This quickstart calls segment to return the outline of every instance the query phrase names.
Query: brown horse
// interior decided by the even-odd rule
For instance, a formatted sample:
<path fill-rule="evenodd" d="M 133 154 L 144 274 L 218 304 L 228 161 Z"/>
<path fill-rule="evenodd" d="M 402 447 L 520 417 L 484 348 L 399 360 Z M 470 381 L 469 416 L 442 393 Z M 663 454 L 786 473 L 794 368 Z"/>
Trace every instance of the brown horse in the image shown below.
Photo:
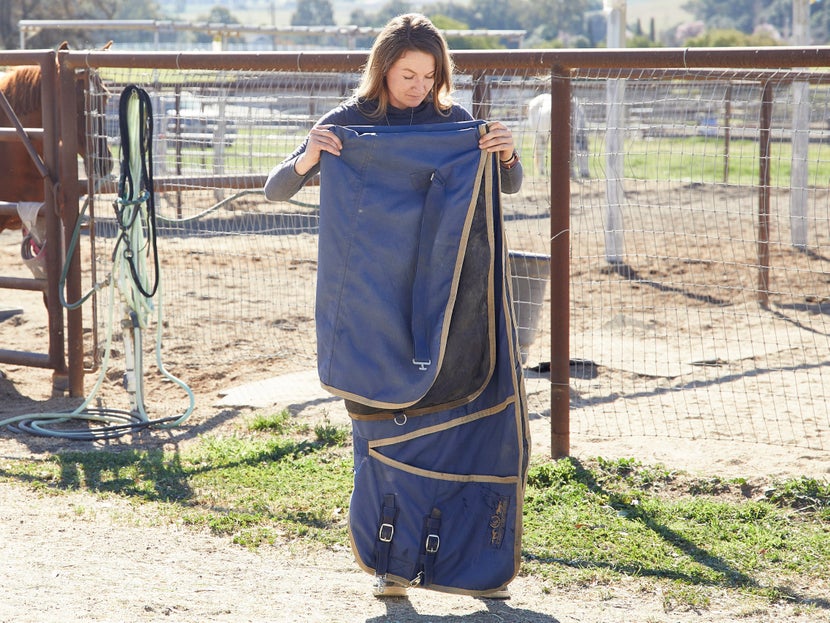
<path fill-rule="evenodd" d="M 0 201 L 13 202 L 42 202 L 44 198 L 44 180 L 21 140 L 10 141 L 0 141 Z M 6 97 L 22 126 L 26 128 L 42 127 L 41 98 L 41 70 L 39 66 L 20 66 L 0 77 L 0 89 Z M 89 120 L 94 152 L 92 160 L 96 177 L 105 177 L 112 170 L 113 162 L 107 143 L 104 114 L 97 111 L 105 111 L 104 97 L 93 97 L 95 109 Z M 80 156 L 87 162 L 87 122 L 85 98 L 85 81 L 79 78 L 76 82 L 75 95 L 78 110 L 77 125 L 77 142 Z M 0 216 L 0 232 L 6 229 L 20 229 L 22 224 L 18 216 Z M 4 111 L 0 107 L 0 127 L 14 127 Z M 42 157 L 43 150 L 42 141 L 32 140 L 33 145 Z"/>

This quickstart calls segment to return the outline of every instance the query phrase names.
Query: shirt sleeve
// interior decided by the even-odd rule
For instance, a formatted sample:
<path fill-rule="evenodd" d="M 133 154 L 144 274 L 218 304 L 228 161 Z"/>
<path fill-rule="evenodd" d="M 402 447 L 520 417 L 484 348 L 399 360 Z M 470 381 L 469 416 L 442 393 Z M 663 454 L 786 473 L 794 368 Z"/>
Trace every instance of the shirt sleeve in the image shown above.
<path fill-rule="evenodd" d="M 513 194 L 518 193 L 521 187 L 523 179 L 523 171 L 521 162 L 519 162 L 508 170 L 503 167 L 500 167 L 501 192 L 505 194 Z M 466 109 L 461 106 L 457 105 L 453 107 L 452 115 L 454 121 L 464 121 L 473 120 L 474 118 Z"/>
<path fill-rule="evenodd" d="M 521 162 L 519 162 L 509 169 L 500 166 L 501 190 L 503 194 L 513 194 L 518 193 L 521 187 L 523 179 L 523 171 Z"/>
<path fill-rule="evenodd" d="M 316 165 L 304 175 L 298 174 L 294 167 L 295 162 L 305 148 L 305 142 L 301 147 L 286 159 L 275 166 L 268 175 L 264 187 L 264 194 L 267 199 L 273 201 L 286 201 L 292 197 L 315 175 L 319 172 L 319 165 Z"/>
<path fill-rule="evenodd" d="M 264 185 L 264 194 L 267 199 L 273 201 L 287 201 L 297 193 L 305 184 L 319 173 L 320 167 L 318 163 L 303 175 L 297 173 L 294 166 L 298 158 L 305 151 L 308 139 L 307 135 L 302 143 L 286 158 L 271 170 Z M 347 104 L 343 104 L 323 115 L 315 125 L 325 124 L 346 125 L 353 122 L 349 118 L 355 115 L 354 108 Z"/>

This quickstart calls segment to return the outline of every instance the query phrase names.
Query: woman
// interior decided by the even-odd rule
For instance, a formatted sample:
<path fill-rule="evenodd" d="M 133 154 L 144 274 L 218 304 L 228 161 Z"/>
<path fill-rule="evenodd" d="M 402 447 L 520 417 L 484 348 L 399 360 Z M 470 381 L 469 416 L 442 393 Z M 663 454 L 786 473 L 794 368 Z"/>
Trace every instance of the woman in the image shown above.
<path fill-rule="evenodd" d="M 385 234 L 393 229 L 411 232 L 418 228 L 403 215 L 402 203 L 413 199 L 407 181 L 394 184 L 401 204 L 382 192 L 352 202 L 352 185 L 369 184 L 391 166 L 389 151 L 380 151 L 378 168 L 351 184 L 327 176 L 361 152 L 361 146 L 343 150 L 348 128 L 372 126 L 374 135 L 407 133 L 404 151 L 418 143 L 430 165 L 438 167 L 430 151 L 448 143 L 431 137 L 463 130 L 463 165 L 454 163 L 446 180 L 436 168 L 428 183 L 450 188 L 456 179 L 475 188 L 476 162 L 492 163 L 475 148 L 497 156 L 501 192 L 518 193 L 522 180 L 522 170 L 510 130 L 501 122 L 476 122 L 467 110 L 451 100 L 453 66 L 442 34 L 421 14 L 405 14 L 391 20 L 376 39 L 355 95 L 322 117 L 295 152 L 271 171 L 264 188 L 269 200 L 288 200 L 323 167 L 317 295 L 318 367 L 326 367 L 335 341 L 349 342 L 364 354 L 391 351 L 393 342 L 411 355 L 408 331 L 388 330 L 381 308 L 401 304 L 413 327 L 423 318 L 434 319 L 435 301 L 445 325 L 451 315 L 454 329 L 440 334 L 430 324 L 429 357 L 380 357 L 354 365 L 331 365 L 348 376 L 356 368 L 374 385 L 390 391 L 395 399 L 381 400 L 377 394 L 352 393 L 320 376 L 322 384 L 344 398 L 353 423 L 355 454 L 355 485 L 350 506 L 350 535 L 358 564 L 377 578 L 376 597 L 404 596 L 408 585 L 489 598 L 509 598 L 506 585 L 516 574 L 520 558 L 521 510 L 529 444 L 520 362 L 511 354 L 510 317 L 500 302 L 507 299 L 502 287 L 491 285 L 504 277 L 499 259 L 504 250 L 489 206 L 499 187 L 487 181 L 466 207 L 438 201 L 429 218 L 462 223 L 468 240 L 465 253 L 435 244 L 449 254 L 436 261 L 429 234 L 414 248 L 428 247 L 425 280 L 420 262 L 412 275 L 394 264 L 400 257 L 413 258 Z M 403 435 L 432 449 L 415 452 L 423 467 L 394 461 L 391 449 L 385 459 L 396 464 L 392 468 L 377 459 L 386 438 Z M 414 284 L 440 280 L 448 265 L 458 279 L 448 308 L 432 286 L 421 291 Z M 426 377 L 432 402 L 401 399 L 400 386 L 409 391 Z M 350 229 L 360 217 L 382 233 L 368 242 Z M 427 485 L 425 498 L 417 498 L 412 481 L 434 470 L 439 482 Z M 482 447 L 493 440 L 499 447 L 483 468 L 474 462 Z M 325 259 L 345 239 L 354 246 L 341 263 Z M 358 269 L 357 255 L 383 274 L 374 280 Z M 418 379 L 414 383 L 387 367 L 389 360 L 403 366 Z M 385 297 L 380 283 L 403 288 L 402 297 Z M 482 551 L 468 556 L 466 546 L 478 537 Z M 351 319 L 331 321 L 329 309 L 339 314 L 343 307 Z M 385 127 L 425 125 L 420 140 L 412 136 L 420 130 Z M 421 292 L 429 292 L 427 304 L 409 307 L 408 297 L 423 303 Z M 383 224 L 367 215 L 378 202 L 385 213 L 373 213 Z M 460 448 L 477 448 L 458 461 Z M 360 330 L 343 329 L 353 317 Z M 430 220 L 416 211 L 415 224 Z M 332 266 L 343 273 L 331 280 Z"/>
<path fill-rule="evenodd" d="M 328 129 L 333 125 L 409 125 L 473 120 L 470 113 L 451 99 L 453 66 L 445 40 L 429 19 L 420 14 L 407 14 L 392 19 L 384 28 L 373 45 L 360 83 L 353 97 L 321 117 L 304 141 L 291 155 L 272 170 L 265 184 L 265 196 L 270 200 L 281 201 L 290 200 L 318 171 L 322 151 L 338 156 L 342 147 L 341 141 Z M 480 148 L 490 153 L 498 153 L 501 166 L 502 193 L 518 193 L 522 182 L 523 172 L 510 130 L 502 122 L 494 121 L 488 124 L 489 130 L 479 141 Z"/>

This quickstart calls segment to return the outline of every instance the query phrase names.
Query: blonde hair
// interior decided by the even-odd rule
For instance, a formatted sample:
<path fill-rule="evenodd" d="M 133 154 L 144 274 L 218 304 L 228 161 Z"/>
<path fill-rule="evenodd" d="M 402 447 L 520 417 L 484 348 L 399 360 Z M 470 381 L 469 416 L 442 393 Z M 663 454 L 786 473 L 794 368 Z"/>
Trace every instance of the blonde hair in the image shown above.
<path fill-rule="evenodd" d="M 446 41 L 441 33 L 427 17 L 416 12 L 397 16 L 386 24 L 376 39 L 369 54 L 360 83 L 355 93 L 359 102 L 370 100 L 377 101 L 377 109 L 368 113 L 372 117 L 381 117 L 386 114 L 389 104 L 389 96 L 385 81 L 389 68 L 407 51 L 419 51 L 432 55 L 435 60 L 435 79 L 431 93 L 433 105 L 439 114 L 446 115 L 452 104 L 452 74 L 454 69 Z"/>

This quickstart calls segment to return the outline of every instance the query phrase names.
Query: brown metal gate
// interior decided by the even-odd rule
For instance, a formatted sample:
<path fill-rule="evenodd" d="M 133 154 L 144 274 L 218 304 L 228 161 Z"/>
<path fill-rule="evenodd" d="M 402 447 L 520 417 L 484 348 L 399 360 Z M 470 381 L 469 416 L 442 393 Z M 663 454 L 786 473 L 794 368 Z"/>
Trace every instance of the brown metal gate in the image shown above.
<path fill-rule="evenodd" d="M 42 120 L 40 128 L 23 128 L 15 112 L 4 96 L 0 96 L 0 105 L 15 127 L 0 129 L 0 141 L 22 141 L 42 176 L 44 185 L 44 208 L 47 230 L 47 239 L 51 242 L 47 246 L 46 279 L 12 277 L 0 275 L 0 289 L 11 291 L 39 291 L 44 292 L 49 333 L 47 353 L 19 351 L 0 348 L 0 363 L 44 368 L 53 370 L 53 391 L 62 391 L 68 388 L 68 369 L 65 355 L 64 322 L 63 310 L 59 297 L 59 280 L 61 268 L 62 230 L 58 198 L 59 178 L 58 169 L 59 135 L 58 105 L 59 98 L 56 55 L 55 51 L 0 52 L 0 66 L 39 65 L 42 76 L 41 86 Z M 17 214 L 17 203 L 1 202 L 0 214 Z M 34 137 L 43 141 L 43 153 L 39 155 L 32 144 Z M 14 300 L 14 294 L 2 297 L 7 300 Z"/>

